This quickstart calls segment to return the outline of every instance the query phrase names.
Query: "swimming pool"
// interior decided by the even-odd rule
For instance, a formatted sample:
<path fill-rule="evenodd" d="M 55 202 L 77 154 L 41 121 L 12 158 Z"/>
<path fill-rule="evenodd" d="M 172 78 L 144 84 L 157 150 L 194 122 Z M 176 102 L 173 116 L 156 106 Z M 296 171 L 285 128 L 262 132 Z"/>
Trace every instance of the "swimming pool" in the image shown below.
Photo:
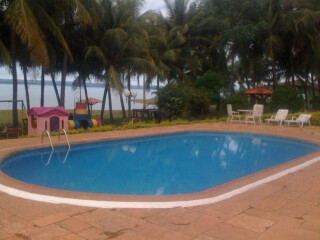
<path fill-rule="evenodd" d="M 122 194 L 131 195 L 170 195 L 196 193 L 251 174 L 292 160 L 320 150 L 320 146 L 315 144 L 286 138 L 244 133 L 216 132 L 185 132 L 155 136 L 73 145 L 70 152 L 64 147 L 58 147 L 52 154 L 51 149 L 40 149 L 23 151 L 10 156 L 1 163 L 0 168 L 6 175 L 24 182 L 49 188 L 90 193 Z"/>

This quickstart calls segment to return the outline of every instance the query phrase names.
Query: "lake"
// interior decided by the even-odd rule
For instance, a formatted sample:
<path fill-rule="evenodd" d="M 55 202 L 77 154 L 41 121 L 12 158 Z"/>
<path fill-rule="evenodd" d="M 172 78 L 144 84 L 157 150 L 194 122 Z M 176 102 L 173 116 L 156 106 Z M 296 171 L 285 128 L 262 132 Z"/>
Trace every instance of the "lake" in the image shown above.
<path fill-rule="evenodd" d="M 66 109 L 74 109 L 75 104 L 80 98 L 80 89 L 73 90 L 71 86 L 66 86 Z M 30 103 L 31 107 L 40 107 L 40 92 L 41 90 L 40 85 L 29 85 Z M 53 87 L 54 86 L 49 85 L 45 87 L 45 106 L 50 107 L 54 107 L 58 105 Z M 0 100 L 12 100 L 12 84 L 0 84 Z M 88 87 L 88 93 L 89 97 L 94 97 L 94 98 L 102 100 L 103 96 L 104 88 L 100 87 Z M 121 110 L 121 106 L 120 99 L 118 92 L 112 90 L 112 102 L 113 110 Z M 26 104 L 25 92 L 24 85 L 20 84 L 18 86 L 18 100 L 24 100 L 25 104 Z M 0 103 L 0 110 L 8 110 L 12 108 L 12 104 L 8 103 Z M 143 89 L 133 89 L 133 91 L 138 93 L 137 99 L 143 99 Z M 140 109 L 144 106 L 139 103 L 135 103 L 132 99 L 132 109 Z M 154 98 L 154 94 L 152 92 L 156 90 L 151 90 L 150 92 L 146 91 L 146 99 L 150 99 Z M 94 106 L 93 107 L 94 110 L 101 110 L 101 103 Z M 105 109 L 109 111 L 108 99 L 107 97 L 106 105 Z M 86 98 L 85 97 L 83 88 L 81 94 L 82 99 Z M 126 109 L 128 108 L 128 104 L 126 103 L 126 99 L 123 95 Z M 60 86 L 58 86 L 59 92 L 60 90 Z"/>

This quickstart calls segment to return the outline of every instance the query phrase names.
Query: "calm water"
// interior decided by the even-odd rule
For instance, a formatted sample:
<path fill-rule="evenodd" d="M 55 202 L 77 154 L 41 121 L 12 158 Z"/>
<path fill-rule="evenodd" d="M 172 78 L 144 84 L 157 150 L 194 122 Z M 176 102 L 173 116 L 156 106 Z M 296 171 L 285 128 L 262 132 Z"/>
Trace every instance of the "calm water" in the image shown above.
<path fill-rule="evenodd" d="M 74 102 L 80 98 L 80 90 L 73 90 L 71 86 L 66 86 L 66 109 L 74 109 Z M 29 85 L 30 103 L 31 107 L 36 107 L 40 106 L 40 85 Z M 47 85 L 49 86 L 45 86 L 45 106 L 52 107 L 57 106 L 57 102 L 53 86 Z M 12 100 L 12 84 L 0 84 L 0 100 Z M 103 96 L 104 88 L 94 87 L 88 88 L 88 93 L 89 97 L 93 97 L 102 100 Z M 112 101 L 114 110 L 120 110 L 121 108 L 120 100 L 119 95 L 116 91 L 112 91 Z M 24 100 L 26 105 L 25 91 L 24 85 L 18 85 L 18 99 Z M 8 110 L 12 108 L 11 104 L 4 103 L 0 103 L 0 110 Z M 140 89 L 135 89 L 132 91 L 138 92 L 137 99 L 143 99 L 143 91 Z M 142 108 L 144 105 L 132 102 L 132 108 Z M 150 92 L 146 92 L 146 98 L 151 100 L 155 96 Z M 93 107 L 94 110 L 101 110 L 101 104 L 98 104 Z M 82 100 L 84 97 L 84 92 L 82 89 Z M 106 105 L 106 109 L 109 109 L 107 101 Z M 126 110 L 128 106 L 125 104 Z M 58 86 L 59 91 L 61 86 Z M 125 96 L 123 100 L 125 101 Z"/>
<path fill-rule="evenodd" d="M 96 193 L 127 194 L 140 195 L 162 195 L 181 194 L 198 192 L 250 174 L 320 150 L 320 145 L 282 138 L 259 135 L 234 133 L 198 132 L 187 132 L 177 134 L 112 141 L 72 146 L 72 150 L 68 153 L 66 148 L 57 148 L 50 159 L 51 149 L 31 150 L 11 156 L 0 165 L 0 169 L 9 176 L 29 183 L 51 188 Z"/>

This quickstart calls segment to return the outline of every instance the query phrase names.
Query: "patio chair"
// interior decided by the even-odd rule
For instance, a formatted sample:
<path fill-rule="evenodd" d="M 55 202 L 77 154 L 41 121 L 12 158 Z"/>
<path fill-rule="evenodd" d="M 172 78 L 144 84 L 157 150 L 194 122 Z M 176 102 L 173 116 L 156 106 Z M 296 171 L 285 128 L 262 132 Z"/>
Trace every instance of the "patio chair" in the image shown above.
<path fill-rule="evenodd" d="M 311 122 L 310 122 L 312 115 L 310 114 L 301 114 L 297 117 L 299 118 L 294 117 L 290 120 L 286 120 L 283 122 L 287 123 L 287 127 L 288 126 L 292 123 L 300 126 L 300 128 L 302 128 L 304 124 L 309 124 L 309 126 L 311 126 Z"/>
<path fill-rule="evenodd" d="M 270 116 L 272 117 L 264 120 L 267 122 L 268 125 L 270 122 L 275 122 L 279 124 L 280 125 L 282 125 L 283 121 L 287 119 L 288 114 L 289 110 L 287 109 L 279 109 L 276 114 L 275 116 Z"/>
<path fill-rule="evenodd" d="M 261 125 L 262 123 L 262 119 L 264 107 L 264 105 L 260 104 L 255 104 L 253 108 L 253 110 L 252 115 L 249 115 L 245 117 L 245 121 L 247 125 L 247 123 L 251 123 L 255 124 L 256 119 L 258 119 L 258 121 Z"/>
<path fill-rule="evenodd" d="M 239 122 L 240 122 L 240 116 L 238 112 L 232 110 L 232 106 L 231 104 L 227 104 L 227 112 L 228 114 L 227 123 L 232 123 L 233 120 L 234 122 L 234 118 L 239 120 L 235 120 Z"/>

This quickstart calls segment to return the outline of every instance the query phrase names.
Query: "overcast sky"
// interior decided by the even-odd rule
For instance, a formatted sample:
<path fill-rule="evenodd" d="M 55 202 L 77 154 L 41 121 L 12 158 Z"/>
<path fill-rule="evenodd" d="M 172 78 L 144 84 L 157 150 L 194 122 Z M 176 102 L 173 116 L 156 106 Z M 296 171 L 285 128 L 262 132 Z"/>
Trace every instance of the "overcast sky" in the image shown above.
<path fill-rule="evenodd" d="M 145 0 L 145 3 L 142 9 L 142 13 L 143 12 L 150 10 L 162 10 L 163 12 L 164 8 L 165 4 L 164 4 L 163 0 Z"/>

